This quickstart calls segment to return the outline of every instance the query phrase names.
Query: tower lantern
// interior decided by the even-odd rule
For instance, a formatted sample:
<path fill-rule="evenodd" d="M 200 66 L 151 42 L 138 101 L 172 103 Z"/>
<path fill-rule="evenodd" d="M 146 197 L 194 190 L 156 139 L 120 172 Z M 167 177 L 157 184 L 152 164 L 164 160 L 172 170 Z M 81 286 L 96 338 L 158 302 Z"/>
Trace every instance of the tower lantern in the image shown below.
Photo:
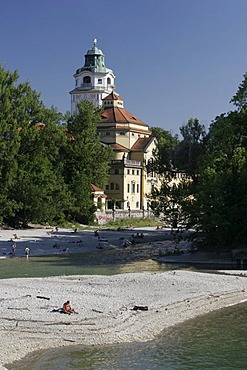
<path fill-rule="evenodd" d="M 84 67 L 77 69 L 74 75 L 75 81 L 75 88 L 70 92 L 71 96 L 71 111 L 72 115 L 75 112 L 77 104 L 82 100 L 87 100 L 93 102 L 96 107 L 102 106 L 102 99 L 108 95 L 114 90 L 115 86 L 115 75 L 111 69 L 106 68 L 105 63 L 105 57 L 103 53 L 97 46 L 97 39 L 95 38 L 93 42 L 93 47 L 89 49 L 85 55 Z"/>

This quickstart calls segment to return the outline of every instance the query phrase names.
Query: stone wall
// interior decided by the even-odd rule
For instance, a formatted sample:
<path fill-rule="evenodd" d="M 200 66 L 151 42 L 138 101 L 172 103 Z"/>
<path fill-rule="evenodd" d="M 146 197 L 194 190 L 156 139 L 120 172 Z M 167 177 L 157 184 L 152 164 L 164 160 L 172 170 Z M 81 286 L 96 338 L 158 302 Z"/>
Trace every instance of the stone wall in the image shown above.
<path fill-rule="evenodd" d="M 96 216 L 98 224 L 107 224 L 108 222 L 122 219 L 127 218 L 154 218 L 154 217 L 153 213 L 149 210 L 150 211 L 144 210 L 116 210 L 108 210 L 104 212 L 98 211 L 96 212 Z"/>

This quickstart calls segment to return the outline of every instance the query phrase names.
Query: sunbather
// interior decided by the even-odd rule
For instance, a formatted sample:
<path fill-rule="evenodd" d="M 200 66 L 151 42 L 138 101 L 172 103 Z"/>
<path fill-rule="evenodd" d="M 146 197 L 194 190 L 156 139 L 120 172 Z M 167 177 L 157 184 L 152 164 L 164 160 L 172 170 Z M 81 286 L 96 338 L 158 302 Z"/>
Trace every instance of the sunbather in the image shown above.
<path fill-rule="evenodd" d="M 71 307 L 70 302 L 71 301 L 68 301 L 64 303 L 63 306 L 63 311 L 65 314 L 69 314 L 70 315 L 72 313 L 78 314 L 78 313 L 75 309 Z"/>

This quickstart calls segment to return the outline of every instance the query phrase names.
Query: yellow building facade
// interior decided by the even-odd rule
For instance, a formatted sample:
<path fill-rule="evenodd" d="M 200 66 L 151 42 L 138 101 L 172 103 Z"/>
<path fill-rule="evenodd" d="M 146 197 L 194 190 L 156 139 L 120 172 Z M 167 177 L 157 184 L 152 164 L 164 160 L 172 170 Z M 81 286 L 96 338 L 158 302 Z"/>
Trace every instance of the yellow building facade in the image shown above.
<path fill-rule="evenodd" d="M 85 62 L 84 67 L 78 69 L 75 74 L 75 88 L 70 92 L 71 96 L 71 110 L 72 114 L 75 112 L 77 103 L 83 99 L 93 102 L 98 107 L 102 107 L 101 121 L 97 124 L 97 129 L 101 143 L 111 146 L 113 154 L 109 176 L 109 182 L 104 190 L 107 196 L 106 201 L 106 209 L 116 209 L 128 211 L 148 210 L 148 200 L 147 196 L 151 191 L 152 187 L 159 181 L 155 173 L 147 173 L 146 166 L 149 162 L 153 160 L 153 152 L 157 146 L 156 138 L 152 137 L 148 125 L 124 108 L 124 101 L 115 91 L 115 76 L 112 70 L 106 68 L 104 56 L 102 52 L 96 45 L 95 39 L 93 48 L 88 50 L 85 56 Z"/>

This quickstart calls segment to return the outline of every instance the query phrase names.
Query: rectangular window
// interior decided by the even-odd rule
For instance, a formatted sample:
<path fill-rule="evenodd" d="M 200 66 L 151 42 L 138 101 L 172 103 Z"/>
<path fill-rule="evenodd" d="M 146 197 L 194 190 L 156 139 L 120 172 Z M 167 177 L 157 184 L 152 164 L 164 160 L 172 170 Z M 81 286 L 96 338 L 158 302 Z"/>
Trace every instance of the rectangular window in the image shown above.
<path fill-rule="evenodd" d="M 127 191 L 129 194 L 130 190 L 130 184 L 128 182 L 127 187 Z"/>
<path fill-rule="evenodd" d="M 109 190 L 109 184 L 106 185 L 106 190 Z"/>
<path fill-rule="evenodd" d="M 135 183 L 132 183 L 132 193 L 135 193 Z"/>
<path fill-rule="evenodd" d="M 102 84 L 102 79 L 98 79 L 98 84 Z"/>
<path fill-rule="evenodd" d="M 152 177 L 154 176 L 153 167 L 153 160 L 154 162 L 153 158 L 152 158 L 148 160 L 148 165 L 147 163 L 148 169 L 149 171 L 147 175 L 149 176 L 147 177 Z"/>
<path fill-rule="evenodd" d="M 115 169 L 114 173 L 117 174 L 119 174 L 119 169 Z"/>
<path fill-rule="evenodd" d="M 127 170 L 127 174 L 129 175 L 130 174 L 130 170 L 128 168 Z"/>
<path fill-rule="evenodd" d="M 114 183 L 111 183 L 110 186 L 110 190 L 114 190 Z"/>
<path fill-rule="evenodd" d="M 139 170 L 137 170 L 137 175 L 139 175 Z"/>
<path fill-rule="evenodd" d="M 139 193 L 139 184 L 137 184 L 137 193 Z"/>
<path fill-rule="evenodd" d="M 132 175 L 135 175 L 135 170 L 132 170 Z"/>
<path fill-rule="evenodd" d="M 115 190 L 119 190 L 119 184 L 116 183 L 115 186 Z"/>

